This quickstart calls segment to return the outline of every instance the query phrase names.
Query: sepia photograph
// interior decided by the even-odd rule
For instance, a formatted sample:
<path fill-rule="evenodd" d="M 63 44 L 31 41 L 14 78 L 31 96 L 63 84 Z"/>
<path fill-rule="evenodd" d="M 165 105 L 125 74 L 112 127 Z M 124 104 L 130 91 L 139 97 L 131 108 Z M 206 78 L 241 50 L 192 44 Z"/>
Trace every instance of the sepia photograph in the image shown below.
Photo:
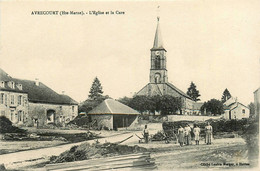
<path fill-rule="evenodd" d="M 0 171 L 60 171 L 89 170 L 93 171 L 106 170 L 163 170 L 259 170 L 259 124 L 260 102 L 260 0 L 171 0 L 137 1 L 121 0 L 117 1 L 87 0 L 53 0 L 36 1 L 30 0 L 0 1 Z"/>

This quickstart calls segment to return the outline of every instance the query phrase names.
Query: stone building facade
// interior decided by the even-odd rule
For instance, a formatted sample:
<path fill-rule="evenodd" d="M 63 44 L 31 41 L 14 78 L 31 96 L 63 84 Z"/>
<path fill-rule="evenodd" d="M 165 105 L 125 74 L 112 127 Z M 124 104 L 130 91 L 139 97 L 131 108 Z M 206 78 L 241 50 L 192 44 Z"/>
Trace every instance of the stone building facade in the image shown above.
<path fill-rule="evenodd" d="M 78 103 L 67 95 L 57 93 L 50 88 L 45 85 L 37 80 L 35 81 L 25 80 L 13 78 L 1 69 L 0 70 L 0 115 L 6 116 L 14 124 L 20 125 L 37 126 L 41 126 L 49 124 L 63 125 L 68 122 L 75 118 L 78 114 Z"/>
<path fill-rule="evenodd" d="M 192 115 L 194 111 L 193 108 L 195 102 L 185 93 L 179 89 L 169 82 L 168 83 L 167 66 L 167 59 L 166 54 L 167 52 L 163 45 L 159 22 L 159 16 L 157 19 L 157 26 L 154 41 L 153 47 L 150 49 L 151 53 L 151 57 L 150 59 L 151 63 L 150 70 L 149 83 L 140 90 L 136 95 L 154 96 L 155 95 L 170 95 L 172 96 L 181 98 L 182 102 L 182 107 L 181 111 L 178 111 L 178 114 L 183 114 Z"/>
<path fill-rule="evenodd" d="M 260 111 L 260 88 L 258 88 L 254 93 L 254 99 L 255 109 L 255 113 L 256 117 L 259 117 Z"/>
<path fill-rule="evenodd" d="M 237 98 L 231 97 L 231 98 L 227 100 L 224 104 L 224 118 L 228 120 L 234 119 L 238 119 L 249 118 L 249 115 L 250 111 L 248 107 L 241 103 L 237 101 Z"/>
<path fill-rule="evenodd" d="M 0 88 L 1 86 L 0 93 L 0 115 L 6 116 L 10 121 L 16 124 L 23 124 L 25 121 L 28 114 L 28 95 L 23 91 L 22 86 L 11 81 L 1 81 L 1 83 Z"/>

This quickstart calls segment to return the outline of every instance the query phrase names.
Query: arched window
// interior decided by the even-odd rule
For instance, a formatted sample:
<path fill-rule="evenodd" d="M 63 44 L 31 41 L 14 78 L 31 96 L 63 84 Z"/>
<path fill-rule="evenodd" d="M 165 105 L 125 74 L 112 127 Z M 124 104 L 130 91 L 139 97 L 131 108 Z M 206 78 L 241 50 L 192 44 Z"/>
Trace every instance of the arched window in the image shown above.
<path fill-rule="evenodd" d="M 156 73 L 155 76 L 155 83 L 161 83 L 161 79 L 160 81 L 161 78 L 161 75 L 158 73 Z"/>
<path fill-rule="evenodd" d="M 156 56 L 155 61 L 155 69 L 160 69 L 160 64 L 161 66 L 160 61 L 160 56 Z"/>

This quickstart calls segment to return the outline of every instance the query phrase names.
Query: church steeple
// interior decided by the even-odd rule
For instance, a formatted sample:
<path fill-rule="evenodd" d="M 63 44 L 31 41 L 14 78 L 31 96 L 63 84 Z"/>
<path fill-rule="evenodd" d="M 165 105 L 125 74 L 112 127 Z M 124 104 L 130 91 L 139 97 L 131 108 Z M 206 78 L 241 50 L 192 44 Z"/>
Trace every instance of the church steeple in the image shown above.
<path fill-rule="evenodd" d="M 166 51 L 163 46 L 162 38 L 160 28 L 159 21 L 159 17 L 157 17 L 157 26 L 155 35 L 153 48 L 151 50 L 151 59 L 150 78 L 150 83 L 160 84 L 169 82 L 168 81 L 168 79 L 166 65 Z"/>
<path fill-rule="evenodd" d="M 159 19 L 160 21 L 160 17 L 157 17 L 157 26 L 155 35 L 154 40 L 153 48 L 150 50 L 165 50 L 163 46 L 162 36 L 161 33 Z"/>

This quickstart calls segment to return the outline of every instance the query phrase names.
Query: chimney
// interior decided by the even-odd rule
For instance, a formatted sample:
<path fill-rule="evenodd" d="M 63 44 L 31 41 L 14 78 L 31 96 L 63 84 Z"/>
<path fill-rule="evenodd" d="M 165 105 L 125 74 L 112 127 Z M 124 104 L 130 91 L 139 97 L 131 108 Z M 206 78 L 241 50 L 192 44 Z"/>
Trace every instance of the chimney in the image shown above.
<path fill-rule="evenodd" d="M 65 95 L 65 91 L 62 91 L 62 95 Z"/>
<path fill-rule="evenodd" d="M 35 78 L 35 85 L 38 86 L 39 86 L 39 82 L 40 83 L 38 78 Z"/>

